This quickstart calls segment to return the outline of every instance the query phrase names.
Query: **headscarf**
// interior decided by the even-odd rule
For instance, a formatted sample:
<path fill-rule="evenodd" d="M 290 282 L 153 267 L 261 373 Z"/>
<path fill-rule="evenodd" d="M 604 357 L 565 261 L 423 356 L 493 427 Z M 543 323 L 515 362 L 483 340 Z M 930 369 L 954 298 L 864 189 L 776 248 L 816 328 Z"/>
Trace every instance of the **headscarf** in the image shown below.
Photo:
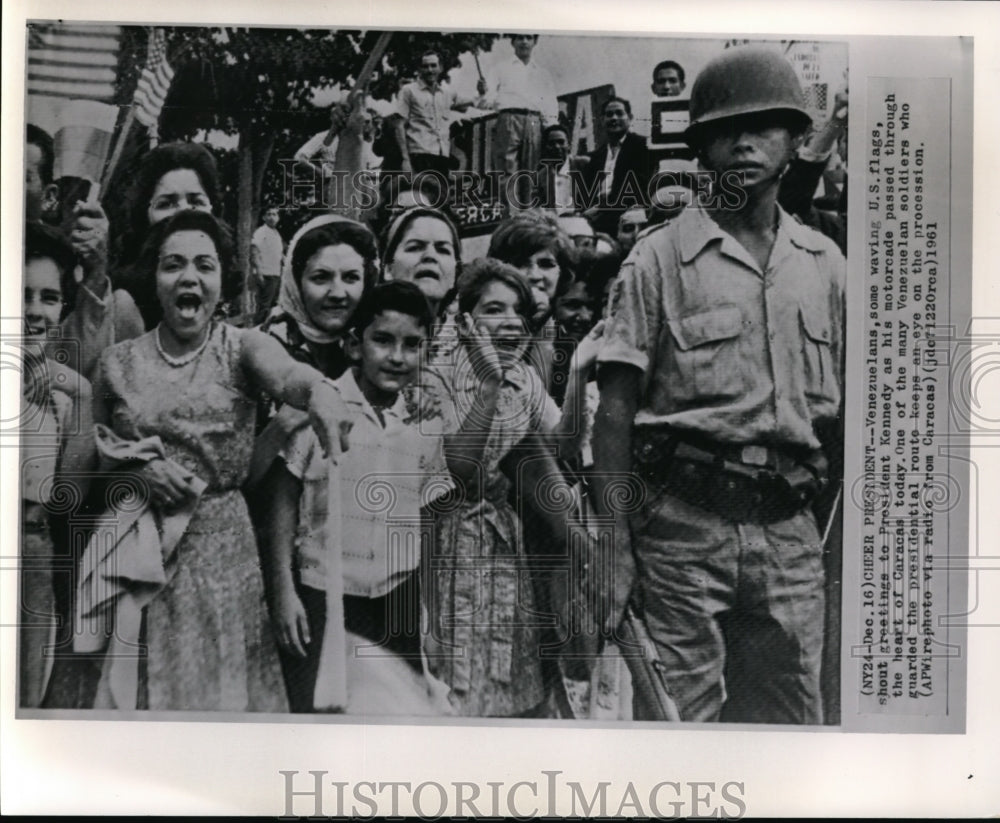
<path fill-rule="evenodd" d="M 341 335 L 328 333 L 316 327 L 312 322 L 305 308 L 302 300 L 300 288 L 296 281 L 293 271 L 293 259 L 296 246 L 303 236 L 314 229 L 333 223 L 344 222 L 359 226 L 371 234 L 370 229 L 362 223 L 336 214 L 324 214 L 309 221 L 296 232 L 286 253 L 282 269 L 280 290 L 277 305 L 279 309 L 294 320 L 305 339 L 314 344 L 328 344 L 337 341 Z"/>

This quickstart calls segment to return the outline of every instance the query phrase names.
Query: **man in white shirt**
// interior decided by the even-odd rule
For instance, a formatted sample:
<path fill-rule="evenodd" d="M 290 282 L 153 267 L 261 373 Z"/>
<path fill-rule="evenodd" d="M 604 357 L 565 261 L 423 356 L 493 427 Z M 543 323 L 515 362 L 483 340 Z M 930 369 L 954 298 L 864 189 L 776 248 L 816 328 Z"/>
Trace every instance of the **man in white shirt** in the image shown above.
<path fill-rule="evenodd" d="M 558 106 L 551 78 L 548 72 L 531 59 L 539 35 L 517 34 L 511 36 L 515 56 L 497 67 L 495 80 L 487 99 L 488 105 L 499 112 L 494 131 L 492 158 L 493 168 L 502 173 L 501 196 L 514 207 L 527 208 L 531 203 L 531 174 L 520 174 L 512 191 L 506 191 L 508 179 L 518 171 L 533 172 L 539 164 L 541 150 L 541 134 L 543 126 L 558 122 Z"/>
<path fill-rule="evenodd" d="M 557 216 L 574 212 L 577 207 L 577 180 L 589 161 L 589 157 L 571 155 L 569 151 L 569 133 L 567 128 L 557 123 L 548 126 L 544 129 L 542 141 L 543 147 L 543 156 L 536 173 L 534 206 L 550 210 Z"/>
<path fill-rule="evenodd" d="M 280 219 L 278 207 L 270 206 L 264 212 L 263 223 L 252 235 L 250 262 L 255 285 L 257 306 L 252 325 L 259 325 L 264 322 L 278 294 L 284 246 L 282 237 L 276 228 Z"/>
<path fill-rule="evenodd" d="M 399 95 L 397 107 L 400 118 L 396 119 L 394 126 L 401 151 L 401 171 L 418 173 L 425 170 L 433 170 L 445 175 L 452 166 L 450 154 L 450 137 L 451 111 L 463 111 L 475 102 L 471 99 L 462 99 L 449 85 L 438 82 L 442 72 L 441 55 L 431 49 L 422 55 L 418 80 L 403 87 Z M 479 80 L 479 95 L 486 92 L 485 80 Z"/>
<path fill-rule="evenodd" d="M 294 159 L 300 162 L 319 166 L 325 179 L 333 175 L 338 145 L 338 135 L 344 126 L 349 109 L 342 104 L 333 104 L 331 111 L 331 125 L 329 129 L 315 134 L 295 152 Z M 365 170 L 374 170 L 381 166 L 381 158 L 373 152 L 372 145 L 374 134 L 374 111 L 368 108 L 364 116 L 362 155 L 362 165 Z"/>
<path fill-rule="evenodd" d="M 321 201 L 329 206 L 351 197 L 342 191 L 342 185 L 335 186 L 339 137 L 348 125 L 353 109 L 346 100 L 331 105 L 331 124 L 329 129 L 315 134 L 295 152 L 294 157 L 298 164 L 311 167 L 313 173 L 307 178 L 300 178 L 301 171 L 296 168 L 296 179 L 302 184 L 311 182 Z M 364 109 L 361 130 L 360 156 L 346 171 L 368 171 L 373 179 L 377 179 L 382 160 L 373 150 L 375 112 L 371 109 Z M 316 168 L 321 172 L 318 182 L 315 175 Z"/>

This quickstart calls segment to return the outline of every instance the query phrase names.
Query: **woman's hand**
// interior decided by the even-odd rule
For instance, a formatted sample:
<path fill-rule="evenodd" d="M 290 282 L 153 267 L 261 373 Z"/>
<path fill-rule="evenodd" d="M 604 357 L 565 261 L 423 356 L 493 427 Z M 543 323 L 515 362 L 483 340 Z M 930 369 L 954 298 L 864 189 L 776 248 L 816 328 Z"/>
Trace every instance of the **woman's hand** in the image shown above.
<path fill-rule="evenodd" d="M 96 202 L 81 202 L 76 203 L 73 210 L 74 219 L 69 232 L 69 239 L 84 271 L 86 281 L 104 276 L 107 269 L 109 221 L 101 205 Z"/>
<path fill-rule="evenodd" d="M 313 384 L 310 394 L 308 409 L 311 424 L 318 438 L 325 457 L 336 459 L 340 454 L 348 449 L 348 436 L 352 427 L 346 407 L 337 388 L 329 380 L 320 380 Z"/>
<path fill-rule="evenodd" d="M 456 322 L 460 339 L 467 350 L 474 373 L 477 379 L 484 382 L 489 381 L 499 382 L 503 376 L 503 366 L 498 352 L 489 333 L 477 327 L 472 317 L 467 312 L 457 315 Z"/>
<path fill-rule="evenodd" d="M 306 657 L 306 648 L 311 641 L 307 615 L 303 606 L 293 587 L 289 585 L 281 587 L 274 595 L 274 608 L 273 621 L 277 641 L 282 650 L 298 657 Z"/>
<path fill-rule="evenodd" d="M 150 499 L 153 504 L 166 509 L 174 509 L 197 494 L 191 482 L 195 475 L 170 459 L 157 458 L 146 463 L 135 471 L 147 485 L 150 493 Z"/>
<path fill-rule="evenodd" d="M 573 354 L 570 369 L 581 374 L 589 373 L 596 363 L 605 326 L 605 321 L 601 319 L 578 344 Z"/>

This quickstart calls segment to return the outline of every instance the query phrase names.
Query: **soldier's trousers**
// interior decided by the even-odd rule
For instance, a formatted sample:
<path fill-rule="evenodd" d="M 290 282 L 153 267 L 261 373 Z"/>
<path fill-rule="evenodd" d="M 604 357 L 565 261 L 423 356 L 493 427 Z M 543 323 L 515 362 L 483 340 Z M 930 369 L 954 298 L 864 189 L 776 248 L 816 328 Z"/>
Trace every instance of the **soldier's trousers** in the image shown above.
<path fill-rule="evenodd" d="M 668 685 L 683 720 L 784 724 L 817 724 L 822 722 L 820 684 L 824 611 L 824 579 L 821 541 L 813 515 L 807 510 L 789 519 L 769 525 L 736 524 L 668 495 L 659 495 L 632 518 L 632 543 L 639 559 L 642 602 L 648 628 L 666 668 Z M 649 706 L 635 705 L 635 719 L 650 719 Z"/>

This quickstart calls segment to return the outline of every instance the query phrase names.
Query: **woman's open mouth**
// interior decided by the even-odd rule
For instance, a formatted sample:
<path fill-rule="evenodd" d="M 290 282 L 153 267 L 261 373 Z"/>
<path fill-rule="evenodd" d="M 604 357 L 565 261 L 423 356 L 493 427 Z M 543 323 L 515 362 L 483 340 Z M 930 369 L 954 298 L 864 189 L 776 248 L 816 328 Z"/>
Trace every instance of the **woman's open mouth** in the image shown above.
<path fill-rule="evenodd" d="M 516 335 L 505 335 L 494 337 L 493 342 L 496 348 L 513 351 L 519 348 L 525 339 L 524 335 L 518 334 Z"/>
<path fill-rule="evenodd" d="M 185 293 L 178 296 L 175 303 L 179 316 L 185 320 L 191 320 L 196 317 L 203 304 L 203 300 L 199 295 L 192 293 Z"/>

